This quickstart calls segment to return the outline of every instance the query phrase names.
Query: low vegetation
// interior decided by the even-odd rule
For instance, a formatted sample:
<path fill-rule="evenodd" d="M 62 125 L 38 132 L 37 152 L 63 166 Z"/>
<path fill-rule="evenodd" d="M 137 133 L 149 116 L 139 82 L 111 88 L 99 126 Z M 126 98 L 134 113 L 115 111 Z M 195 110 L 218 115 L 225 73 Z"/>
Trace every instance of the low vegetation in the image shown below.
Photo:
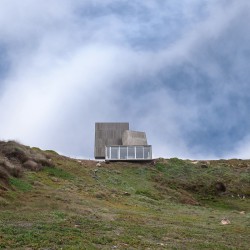
<path fill-rule="evenodd" d="M 249 249 L 250 242 L 249 238 L 250 182 L 250 161 L 244 160 L 196 161 L 174 159 L 159 159 L 151 163 L 103 163 L 99 166 L 96 161 L 77 160 L 61 156 L 52 151 L 43 151 L 37 148 L 30 148 L 14 142 L 0 142 L 0 249 L 135 249 Z"/>

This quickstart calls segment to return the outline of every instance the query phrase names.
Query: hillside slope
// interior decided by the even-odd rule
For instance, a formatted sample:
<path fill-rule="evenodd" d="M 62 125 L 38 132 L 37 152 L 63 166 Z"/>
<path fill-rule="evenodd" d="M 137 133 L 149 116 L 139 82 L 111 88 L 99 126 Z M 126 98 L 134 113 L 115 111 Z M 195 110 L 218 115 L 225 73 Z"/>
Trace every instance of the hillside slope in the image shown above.
<path fill-rule="evenodd" d="M 175 159 L 159 159 L 150 164 L 120 163 L 98 164 L 94 161 L 72 159 L 59 155 L 52 151 L 43 151 L 12 142 L 0 142 L 0 249 L 154 249 L 248 249 L 250 242 L 249 238 L 250 182 L 250 161 L 241 160 L 199 161 L 194 161 Z M 222 218 L 226 222 L 231 221 L 228 225 L 221 225 Z"/>

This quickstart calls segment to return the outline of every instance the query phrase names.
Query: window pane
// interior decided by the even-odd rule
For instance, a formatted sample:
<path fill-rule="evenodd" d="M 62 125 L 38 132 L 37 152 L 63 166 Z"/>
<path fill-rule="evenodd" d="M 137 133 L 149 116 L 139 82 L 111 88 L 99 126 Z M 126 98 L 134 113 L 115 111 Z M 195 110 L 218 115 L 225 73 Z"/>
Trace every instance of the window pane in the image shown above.
<path fill-rule="evenodd" d="M 135 147 L 128 147 L 128 158 L 131 159 L 135 159 Z"/>
<path fill-rule="evenodd" d="M 143 159 L 143 147 L 136 147 L 136 159 Z"/>
<path fill-rule="evenodd" d="M 150 147 L 144 147 L 144 159 L 151 159 L 151 151 Z"/>
<path fill-rule="evenodd" d="M 118 149 L 120 148 L 116 147 L 111 147 L 111 159 L 118 159 Z"/>
<path fill-rule="evenodd" d="M 120 159 L 127 159 L 127 147 L 120 147 Z"/>

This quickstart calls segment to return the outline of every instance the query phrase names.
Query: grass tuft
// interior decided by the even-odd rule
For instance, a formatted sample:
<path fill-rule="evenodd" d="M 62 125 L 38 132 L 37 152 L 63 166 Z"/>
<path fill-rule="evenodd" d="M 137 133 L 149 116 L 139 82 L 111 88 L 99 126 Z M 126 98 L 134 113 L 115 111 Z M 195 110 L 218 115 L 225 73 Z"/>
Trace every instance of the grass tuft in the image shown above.
<path fill-rule="evenodd" d="M 45 172 L 50 176 L 56 177 L 57 178 L 61 178 L 66 180 L 70 180 L 74 179 L 74 176 L 68 172 L 62 169 L 61 169 L 54 167 L 46 167 L 42 170 Z"/>
<path fill-rule="evenodd" d="M 11 177 L 9 181 L 12 186 L 15 187 L 15 188 L 17 191 L 21 191 L 26 192 L 31 190 L 32 189 L 32 185 L 25 181 L 24 180 L 12 177 Z"/>

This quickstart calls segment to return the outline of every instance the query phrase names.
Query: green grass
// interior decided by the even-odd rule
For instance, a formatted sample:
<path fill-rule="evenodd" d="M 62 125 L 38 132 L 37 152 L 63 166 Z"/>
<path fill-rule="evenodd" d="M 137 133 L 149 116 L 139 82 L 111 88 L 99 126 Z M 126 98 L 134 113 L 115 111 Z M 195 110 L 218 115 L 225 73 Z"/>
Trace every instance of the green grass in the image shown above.
<path fill-rule="evenodd" d="M 52 158 L 56 168 L 47 167 L 39 172 L 27 172 L 22 179 L 11 178 L 11 183 L 16 191 L 9 191 L 3 194 L 2 200 L 4 205 L 0 207 L 0 249 L 126 249 L 184 249 L 248 249 L 250 244 L 249 236 L 250 232 L 249 216 L 250 204 L 247 194 L 249 186 L 247 167 L 231 167 L 225 162 L 211 162 L 207 168 L 185 161 L 174 158 L 166 160 L 162 159 L 158 160 L 156 166 L 148 164 L 117 163 L 103 164 L 95 174 L 96 162 L 86 161 L 80 162 L 52 154 Z M 213 185 L 217 180 L 222 181 L 227 187 L 227 192 L 222 194 L 216 194 Z M 223 217 L 230 219 L 231 224 L 223 226 L 219 223 Z M 246 199 L 241 199 L 237 196 L 238 192 L 246 195 Z M 240 214 L 243 209 L 246 213 Z"/>
<path fill-rule="evenodd" d="M 73 175 L 68 172 L 65 171 L 65 170 L 53 167 L 46 167 L 42 170 L 45 172 L 50 176 L 51 176 L 64 179 L 67 180 L 71 180 L 75 177 Z"/>
<path fill-rule="evenodd" d="M 32 185 L 25 181 L 25 180 L 12 177 L 11 177 L 9 181 L 12 186 L 18 191 L 21 191 L 26 192 L 31 190 L 32 189 Z"/>
<path fill-rule="evenodd" d="M 192 191 L 199 194 L 206 195 L 210 194 L 215 195 L 217 192 L 215 186 L 217 182 L 223 182 L 227 188 L 227 193 L 234 195 L 240 194 L 241 195 L 250 195 L 250 173 L 249 169 L 236 169 L 227 165 L 216 164 L 212 162 L 207 168 L 203 168 L 199 165 L 194 165 L 193 163 L 174 158 L 172 158 L 165 162 L 161 162 L 157 163 L 156 168 L 159 172 L 163 173 L 163 175 L 156 174 L 155 176 L 157 180 L 162 182 L 163 186 L 164 183 L 172 188 L 184 188 L 185 190 Z"/>

